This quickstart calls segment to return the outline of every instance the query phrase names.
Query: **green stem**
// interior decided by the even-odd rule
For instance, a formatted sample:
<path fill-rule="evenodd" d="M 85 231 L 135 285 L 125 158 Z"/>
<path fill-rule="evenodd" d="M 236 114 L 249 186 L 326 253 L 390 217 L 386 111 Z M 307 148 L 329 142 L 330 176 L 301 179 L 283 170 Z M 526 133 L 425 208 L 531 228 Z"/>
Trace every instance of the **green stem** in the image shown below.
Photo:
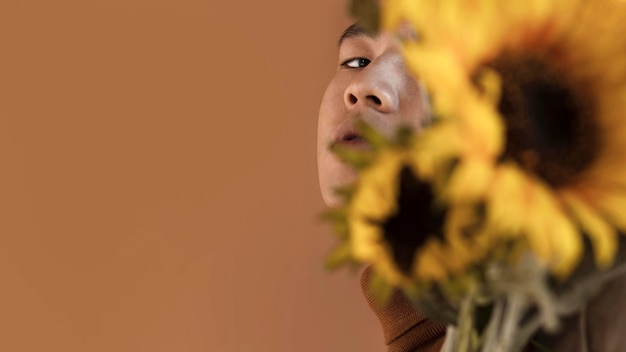
<path fill-rule="evenodd" d="M 551 352 L 548 348 L 542 345 L 535 340 L 533 339 L 532 339 L 528 342 L 534 346 L 541 352 Z"/>
<path fill-rule="evenodd" d="M 509 295 L 502 328 L 502 333 L 497 351 L 507 352 L 511 350 L 515 343 L 515 338 L 519 330 L 519 324 L 523 313 L 527 305 L 524 295 L 516 292 Z"/>
<path fill-rule="evenodd" d="M 504 307 L 504 303 L 500 298 L 494 302 L 494 307 L 487 326 L 483 334 L 482 341 L 482 347 L 481 351 L 486 352 L 493 351 L 497 343 L 497 337 L 499 334 L 499 328 L 501 327 L 501 323 Z"/>
<path fill-rule="evenodd" d="M 478 347 L 477 345 L 475 328 L 474 324 L 475 300 L 476 297 L 475 292 L 471 291 L 461 302 L 458 323 L 458 338 L 456 342 L 455 351 L 476 351 Z"/>

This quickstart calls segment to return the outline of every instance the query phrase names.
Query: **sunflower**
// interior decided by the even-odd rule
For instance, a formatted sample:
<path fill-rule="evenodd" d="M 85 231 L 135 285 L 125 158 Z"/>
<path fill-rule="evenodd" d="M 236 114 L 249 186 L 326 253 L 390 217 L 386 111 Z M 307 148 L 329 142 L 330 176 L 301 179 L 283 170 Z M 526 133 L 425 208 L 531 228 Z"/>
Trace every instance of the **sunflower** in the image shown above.
<path fill-rule="evenodd" d="M 411 283 L 414 265 L 417 258 L 423 263 L 417 267 L 429 268 L 427 272 L 420 272 L 426 277 L 445 277 L 445 271 L 435 251 L 431 250 L 429 256 L 419 256 L 417 252 L 422 252 L 424 248 L 431 248 L 436 245 L 435 238 L 440 237 L 443 223 L 441 219 L 442 214 L 433 209 L 434 197 L 430 185 L 417 177 L 418 173 L 416 165 L 411 162 L 410 154 L 405 151 L 391 149 L 380 152 L 375 162 L 361 173 L 353 195 L 347 209 L 347 215 L 352 255 L 357 260 L 373 264 L 375 269 L 393 286 L 406 286 Z M 423 222 L 416 221 L 419 217 L 428 220 Z"/>
<path fill-rule="evenodd" d="M 337 213 L 338 224 L 347 232 L 342 238 L 345 242 L 336 249 L 330 260 L 346 260 L 371 264 L 385 287 L 399 287 L 412 292 L 417 296 L 433 283 L 444 284 L 452 279 L 461 283 L 469 265 L 479 262 L 487 252 L 489 244 L 487 235 L 475 230 L 484 222 L 484 212 L 477 211 L 475 207 L 461 207 L 447 208 L 437 197 L 437 179 L 449 165 L 438 165 L 434 162 L 447 150 L 440 150 L 431 155 L 423 152 L 422 147 L 426 140 L 417 139 L 406 129 L 406 136 L 390 141 L 378 142 L 375 152 L 368 151 L 356 156 L 354 151 L 335 150 L 345 161 L 360 168 L 359 179 L 352 188 L 346 205 Z M 382 137 L 369 127 L 363 134 L 379 141 Z"/>
<path fill-rule="evenodd" d="M 522 2 L 482 0 L 386 0 L 382 8 L 382 29 L 406 32 L 407 25 L 415 32 L 403 44 L 409 68 L 428 87 L 441 128 L 428 130 L 421 137 L 424 149 L 448 149 L 441 157 L 456 161 L 454 168 L 438 191 L 450 208 L 476 203 L 485 207 L 485 229 L 491 241 L 523 241 L 557 278 L 566 279 L 577 266 L 583 253 L 585 236 L 591 242 L 597 267 L 605 270 L 614 264 L 620 233 L 626 232 L 626 109 L 626 8 L 623 2 L 612 0 L 531 0 Z"/>

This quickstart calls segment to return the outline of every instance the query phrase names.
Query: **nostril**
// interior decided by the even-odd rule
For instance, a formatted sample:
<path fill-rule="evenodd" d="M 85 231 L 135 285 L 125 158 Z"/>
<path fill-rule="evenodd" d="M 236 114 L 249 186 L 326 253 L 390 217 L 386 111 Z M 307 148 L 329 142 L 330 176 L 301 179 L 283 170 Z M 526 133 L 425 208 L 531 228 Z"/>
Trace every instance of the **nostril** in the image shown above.
<path fill-rule="evenodd" d="M 351 95 L 350 93 L 348 98 L 351 104 L 356 104 L 358 100 L 356 96 L 352 94 Z"/>
<path fill-rule="evenodd" d="M 370 99 L 377 105 L 381 105 L 382 103 L 381 101 L 377 96 L 373 95 L 369 95 L 365 98 Z"/>

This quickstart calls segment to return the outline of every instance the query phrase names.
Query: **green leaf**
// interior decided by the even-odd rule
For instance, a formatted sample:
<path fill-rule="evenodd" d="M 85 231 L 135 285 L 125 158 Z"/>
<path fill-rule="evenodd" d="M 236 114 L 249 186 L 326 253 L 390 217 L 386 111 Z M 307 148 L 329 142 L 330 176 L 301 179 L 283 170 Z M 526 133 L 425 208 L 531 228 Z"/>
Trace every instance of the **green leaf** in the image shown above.
<path fill-rule="evenodd" d="M 391 284 L 389 284 L 385 278 L 374 269 L 369 289 L 374 295 L 379 304 L 383 305 L 388 302 L 393 292 L 394 288 Z"/>
<path fill-rule="evenodd" d="M 324 212 L 320 216 L 320 221 L 332 222 L 332 231 L 339 239 L 344 240 L 349 237 L 349 230 L 345 208 L 334 208 Z"/>
<path fill-rule="evenodd" d="M 351 252 L 350 243 L 346 241 L 340 244 L 332 250 L 325 261 L 325 265 L 326 269 L 331 270 L 335 270 L 340 267 L 353 261 L 351 256 Z"/>
<path fill-rule="evenodd" d="M 348 204 L 352 198 L 355 193 L 356 189 L 357 188 L 353 185 L 347 185 L 349 186 L 344 186 L 335 188 L 334 190 L 335 194 L 336 194 L 344 199 L 346 205 L 347 204 Z"/>
<path fill-rule="evenodd" d="M 358 131 L 361 135 L 372 147 L 374 151 L 385 147 L 389 145 L 389 141 L 377 130 L 373 127 L 364 121 L 360 120 L 356 122 L 355 126 Z"/>
<path fill-rule="evenodd" d="M 347 148 L 340 145 L 331 145 L 331 151 L 337 155 L 341 160 L 356 168 L 358 170 L 363 169 L 367 167 L 373 162 L 374 158 L 374 154 L 372 151 L 364 150 L 359 150 L 352 148 Z"/>
<path fill-rule="evenodd" d="M 340 222 L 338 221 L 333 224 L 333 232 L 337 235 L 339 239 L 343 240 L 347 240 L 349 237 L 349 229 L 348 225 L 346 221 Z"/>
<path fill-rule="evenodd" d="M 401 147 L 406 148 L 404 147 L 409 147 L 412 142 L 412 138 L 414 134 L 414 132 L 412 128 L 408 126 L 400 126 L 396 132 L 395 140 L 395 144 L 396 144 Z"/>
<path fill-rule="evenodd" d="M 457 323 L 457 312 L 452 307 L 451 302 L 448 302 L 436 286 L 432 285 L 428 285 L 431 287 L 424 286 L 420 288 L 417 288 L 408 293 L 406 289 L 404 291 L 406 296 L 420 312 L 429 317 L 446 323 L 456 325 Z"/>
<path fill-rule="evenodd" d="M 323 221 L 337 222 L 338 221 L 345 221 L 346 219 L 346 213 L 344 209 L 345 208 L 332 208 L 321 213 L 320 218 Z"/>
<path fill-rule="evenodd" d="M 380 14 L 380 7 L 377 0 L 352 0 L 349 5 L 349 12 L 365 30 L 372 34 L 376 34 L 379 30 Z"/>

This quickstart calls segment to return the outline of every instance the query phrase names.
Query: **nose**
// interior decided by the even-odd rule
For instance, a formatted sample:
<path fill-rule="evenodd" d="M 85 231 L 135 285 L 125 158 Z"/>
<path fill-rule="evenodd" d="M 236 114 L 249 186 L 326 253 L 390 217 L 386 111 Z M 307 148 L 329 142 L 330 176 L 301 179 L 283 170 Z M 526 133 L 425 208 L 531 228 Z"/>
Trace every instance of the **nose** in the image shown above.
<path fill-rule="evenodd" d="M 347 87 L 344 94 L 344 101 L 349 110 L 362 109 L 373 109 L 381 113 L 392 113 L 399 109 L 399 85 L 402 80 L 401 73 L 404 68 L 403 63 L 398 55 L 382 55 L 368 65 L 362 68 L 359 73 L 355 75 Z"/>

